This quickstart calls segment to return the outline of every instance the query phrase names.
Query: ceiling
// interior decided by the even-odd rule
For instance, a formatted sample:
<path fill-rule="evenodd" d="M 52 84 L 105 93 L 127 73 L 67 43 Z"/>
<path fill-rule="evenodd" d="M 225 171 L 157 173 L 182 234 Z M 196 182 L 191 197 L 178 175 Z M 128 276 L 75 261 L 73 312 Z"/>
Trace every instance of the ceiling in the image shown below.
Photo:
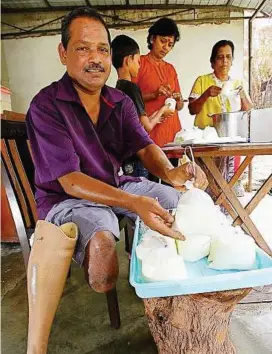
<path fill-rule="evenodd" d="M 205 23 L 220 23 L 235 20 L 262 18 L 270 18 L 272 15 L 272 0 L 200 0 L 128 0 L 17 0 L 2 0 L 1 38 L 4 39 L 44 35 L 48 35 L 60 33 L 61 21 L 68 11 L 81 6 L 89 6 L 98 10 L 105 20 L 109 28 L 142 28 L 150 25 L 163 15 L 173 18 L 178 23 L 200 24 Z M 137 12 L 136 18 L 135 13 L 138 9 L 142 11 Z"/>
<path fill-rule="evenodd" d="M 261 10 L 263 14 L 270 16 L 272 15 L 272 0 L 222 0 L 205 0 L 201 1 L 195 0 L 184 0 L 186 1 L 178 0 L 71 0 L 67 1 L 63 0 L 2 0 L 1 5 L 2 9 L 2 13 L 34 12 L 38 11 L 42 12 L 47 11 L 70 10 L 76 7 L 83 6 L 91 6 L 97 9 L 103 10 L 112 9 L 148 9 L 155 8 L 153 9 L 186 8 L 199 8 L 213 6 L 211 7 L 233 8 L 247 10 Z"/>

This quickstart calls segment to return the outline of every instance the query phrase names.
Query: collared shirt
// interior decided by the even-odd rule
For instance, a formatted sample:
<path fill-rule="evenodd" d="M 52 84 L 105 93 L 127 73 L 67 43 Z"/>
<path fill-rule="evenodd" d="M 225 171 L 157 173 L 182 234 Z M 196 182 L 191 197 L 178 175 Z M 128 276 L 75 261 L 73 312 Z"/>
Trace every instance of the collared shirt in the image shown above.
<path fill-rule="evenodd" d="M 57 179 L 73 171 L 79 171 L 89 176 L 115 187 L 128 181 L 140 181 L 139 178 L 118 175 L 122 161 L 140 150 L 153 143 L 141 124 L 133 103 L 126 95 L 115 89 L 104 86 L 101 92 L 101 101 L 98 121 L 95 127 L 83 106 L 70 78 L 67 73 L 60 80 L 43 89 L 34 97 L 27 114 L 26 122 L 35 168 L 35 181 L 36 191 L 35 196 L 37 204 L 39 217 L 43 219 L 54 205 L 71 197 L 63 189 Z"/>
<path fill-rule="evenodd" d="M 214 85 L 222 88 L 221 94 L 215 97 L 209 97 L 207 101 L 203 105 L 201 111 L 196 115 L 194 124 L 203 130 L 207 126 L 213 126 L 213 122 L 212 118 L 207 115 L 210 114 L 226 112 L 241 110 L 241 100 L 239 95 L 237 95 L 237 88 L 243 83 L 239 80 L 237 80 L 230 78 L 226 81 L 222 81 L 216 77 L 214 73 L 210 73 L 210 74 L 199 76 L 196 80 L 194 84 L 189 97 L 196 99 L 200 97 L 210 86 Z"/>

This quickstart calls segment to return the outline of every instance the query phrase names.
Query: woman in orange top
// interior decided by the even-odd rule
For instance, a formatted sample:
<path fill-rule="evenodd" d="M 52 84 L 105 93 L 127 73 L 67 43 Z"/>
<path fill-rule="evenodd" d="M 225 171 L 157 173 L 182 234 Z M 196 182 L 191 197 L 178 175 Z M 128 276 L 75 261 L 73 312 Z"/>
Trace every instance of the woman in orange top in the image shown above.
<path fill-rule="evenodd" d="M 149 28 L 147 41 L 150 52 L 146 55 L 141 55 L 141 64 L 139 73 L 136 81 L 141 90 L 145 104 L 145 110 L 148 116 L 161 108 L 164 104 L 167 97 L 174 97 L 177 103 L 175 112 L 171 116 L 167 116 L 164 122 L 157 124 L 150 133 L 150 136 L 157 145 L 162 146 L 174 140 L 175 135 L 181 128 L 177 110 L 183 109 L 183 100 L 180 92 L 180 88 L 176 71 L 172 65 L 162 60 L 172 49 L 180 37 L 178 28 L 175 22 L 168 18 L 162 18 L 157 21 Z"/>

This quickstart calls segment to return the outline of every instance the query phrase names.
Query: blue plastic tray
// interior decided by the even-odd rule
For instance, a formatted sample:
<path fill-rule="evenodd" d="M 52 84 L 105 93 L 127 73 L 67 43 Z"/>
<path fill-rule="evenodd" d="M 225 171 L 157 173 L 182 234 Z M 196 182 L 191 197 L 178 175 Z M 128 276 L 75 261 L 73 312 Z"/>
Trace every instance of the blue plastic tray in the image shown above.
<path fill-rule="evenodd" d="M 142 298 L 161 297 L 199 293 L 218 291 L 267 285 L 272 284 L 272 258 L 257 246 L 256 267 L 258 269 L 247 271 L 228 270 L 222 271 L 214 270 L 207 267 L 207 256 L 196 263 L 185 262 L 188 278 L 183 280 L 177 281 L 147 282 L 142 275 L 141 265 L 136 256 L 136 248 L 142 236 L 143 232 L 142 224 L 138 218 L 135 225 L 134 239 L 133 244 L 130 271 L 130 283 L 135 289 L 137 295 Z"/>

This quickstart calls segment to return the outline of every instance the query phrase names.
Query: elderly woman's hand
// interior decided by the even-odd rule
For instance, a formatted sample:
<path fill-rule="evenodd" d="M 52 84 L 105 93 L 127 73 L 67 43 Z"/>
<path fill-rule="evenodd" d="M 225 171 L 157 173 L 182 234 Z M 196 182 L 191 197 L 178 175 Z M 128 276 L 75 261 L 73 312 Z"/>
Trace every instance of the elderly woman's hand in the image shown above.
<path fill-rule="evenodd" d="M 194 178 L 194 186 L 201 189 L 205 190 L 208 186 L 208 182 L 205 174 L 200 167 L 196 164 L 194 164 L 195 170 L 195 174 L 194 176 L 192 165 L 192 163 L 186 163 L 182 165 L 173 169 L 169 170 L 167 176 L 172 186 L 179 190 L 184 190 L 184 184 L 185 182 Z"/>
<path fill-rule="evenodd" d="M 241 99 L 245 99 L 246 98 L 246 94 L 243 86 L 241 84 L 237 89 L 237 95 L 238 93 Z"/>
<path fill-rule="evenodd" d="M 211 97 L 215 97 L 219 95 L 221 92 L 222 90 L 223 89 L 217 86 L 213 85 L 209 87 L 204 93 L 204 94 L 207 98 Z"/>

